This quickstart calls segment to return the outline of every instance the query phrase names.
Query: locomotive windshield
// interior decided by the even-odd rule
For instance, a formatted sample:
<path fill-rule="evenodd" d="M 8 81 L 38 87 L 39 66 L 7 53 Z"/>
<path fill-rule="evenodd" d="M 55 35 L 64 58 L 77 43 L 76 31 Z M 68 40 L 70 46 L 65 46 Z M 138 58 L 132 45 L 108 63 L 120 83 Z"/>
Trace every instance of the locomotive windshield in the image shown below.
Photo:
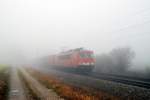
<path fill-rule="evenodd" d="M 83 58 L 93 58 L 95 56 L 91 53 L 80 53 L 80 57 Z"/>

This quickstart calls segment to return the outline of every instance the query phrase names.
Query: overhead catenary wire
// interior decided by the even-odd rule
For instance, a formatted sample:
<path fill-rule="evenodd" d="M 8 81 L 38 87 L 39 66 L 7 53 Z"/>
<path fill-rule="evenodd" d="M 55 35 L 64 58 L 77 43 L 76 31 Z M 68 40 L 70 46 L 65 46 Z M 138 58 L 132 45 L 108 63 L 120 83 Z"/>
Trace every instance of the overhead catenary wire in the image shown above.
<path fill-rule="evenodd" d="M 137 23 L 130 25 L 126 25 L 123 27 L 113 31 L 109 32 L 104 32 L 107 33 L 112 33 L 117 32 L 117 33 L 121 31 L 123 31 L 127 29 L 133 28 L 139 26 L 150 23 L 150 20 L 146 21 L 142 22 L 144 23 L 138 23 L 137 25 Z M 134 14 L 129 17 L 131 17 L 135 15 L 139 15 L 145 12 L 150 12 L 150 8 L 147 8 L 143 9 L 134 13 L 132 13 Z"/>

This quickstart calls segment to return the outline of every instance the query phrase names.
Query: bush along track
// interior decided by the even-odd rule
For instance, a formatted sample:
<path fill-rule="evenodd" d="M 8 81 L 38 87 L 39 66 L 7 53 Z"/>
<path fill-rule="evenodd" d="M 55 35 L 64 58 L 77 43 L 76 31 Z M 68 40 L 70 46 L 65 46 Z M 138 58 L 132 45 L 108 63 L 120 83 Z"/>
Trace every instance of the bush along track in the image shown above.
<path fill-rule="evenodd" d="M 4 68 L 0 68 L 0 100 L 7 100 L 8 98 L 9 86 L 10 72 L 10 67 L 2 67 Z M 0 67 L 1 67 L 1 66 L 0 65 Z"/>
<path fill-rule="evenodd" d="M 59 95 L 63 98 L 65 98 L 67 100 L 121 100 L 120 98 L 106 93 L 99 91 L 97 91 L 87 87 L 78 87 L 68 84 L 67 84 L 60 80 L 55 78 L 55 76 L 50 76 L 34 69 L 26 69 L 27 71 L 28 72 L 40 82 L 46 86 L 48 88 L 52 89 Z"/>

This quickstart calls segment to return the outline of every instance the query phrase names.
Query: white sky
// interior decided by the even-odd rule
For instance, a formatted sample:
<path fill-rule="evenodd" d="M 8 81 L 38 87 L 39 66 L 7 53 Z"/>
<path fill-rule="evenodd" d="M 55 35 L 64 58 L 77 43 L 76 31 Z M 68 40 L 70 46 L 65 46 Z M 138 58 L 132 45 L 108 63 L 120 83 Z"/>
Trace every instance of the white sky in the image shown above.
<path fill-rule="evenodd" d="M 150 52 L 150 27 L 150 0 L 0 0 L 0 51 L 1 59 L 0 57 L 1 62 L 9 61 L 14 60 L 14 58 L 26 57 L 31 58 L 58 52 L 62 48 L 68 48 L 84 47 L 95 51 L 96 54 L 104 53 L 108 52 L 114 48 L 128 46 L 132 48 L 136 53 L 136 62 L 141 63 L 149 64 L 150 55 L 149 50 Z"/>

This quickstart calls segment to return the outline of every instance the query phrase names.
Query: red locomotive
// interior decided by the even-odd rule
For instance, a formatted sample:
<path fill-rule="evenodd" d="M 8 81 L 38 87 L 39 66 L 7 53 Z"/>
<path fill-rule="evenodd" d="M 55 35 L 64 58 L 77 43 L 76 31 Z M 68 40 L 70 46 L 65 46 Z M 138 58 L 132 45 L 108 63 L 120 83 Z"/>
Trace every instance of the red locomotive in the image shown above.
<path fill-rule="evenodd" d="M 50 65 L 51 65 L 58 69 L 72 70 L 79 71 L 89 72 L 92 71 L 95 66 L 95 61 L 93 51 L 82 49 L 84 48 L 79 48 L 71 50 L 64 52 L 62 52 L 56 55 L 52 55 L 49 57 L 49 61 Z"/>

